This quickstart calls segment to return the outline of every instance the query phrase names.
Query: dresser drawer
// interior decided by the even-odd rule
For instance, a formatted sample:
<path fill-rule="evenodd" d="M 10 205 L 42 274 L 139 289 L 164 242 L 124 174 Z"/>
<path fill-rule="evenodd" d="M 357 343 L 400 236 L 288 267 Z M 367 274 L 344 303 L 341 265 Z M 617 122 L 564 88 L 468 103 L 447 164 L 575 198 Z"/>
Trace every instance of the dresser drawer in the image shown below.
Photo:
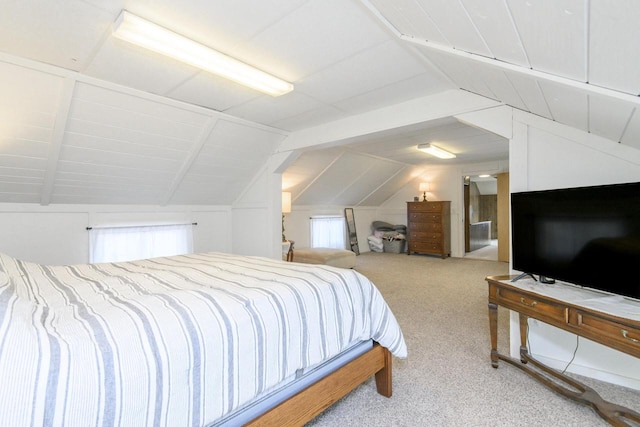
<path fill-rule="evenodd" d="M 534 318 L 548 319 L 552 319 L 557 322 L 568 323 L 569 319 L 568 307 L 548 301 L 526 296 L 519 292 L 515 292 L 502 288 L 498 288 L 496 293 L 497 303 L 508 307 L 513 307 L 514 310 L 528 315 Z"/>
<path fill-rule="evenodd" d="M 438 233 L 442 233 L 442 223 L 431 223 L 413 222 L 409 224 L 408 229 L 409 233 L 417 232 Z"/>
<path fill-rule="evenodd" d="M 437 231 L 433 231 L 415 232 L 413 231 L 409 233 L 409 240 L 414 242 L 419 241 L 423 242 L 424 241 L 431 240 L 442 241 L 442 234 Z"/>
<path fill-rule="evenodd" d="M 409 241 L 408 246 L 409 246 L 408 250 L 411 252 L 439 253 L 443 252 L 442 251 L 442 246 L 441 241 L 427 240 L 428 241 L 413 242 Z"/>
<path fill-rule="evenodd" d="M 640 328 L 617 322 L 615 320 L 605 319 L 578 309 L 572 309 L 570 319 L 573 324 L 579 328 L 588 336 L 592 334 L 596 334 L 608 340 L 614 341 L 624 346 L 629 346 L 640 351 Z"/>
<path fill-rule="evenodd" d="M 422 213 L 411 212 L 409 215 L 409 221 L 411 224 L 416 223 L 442 223 L 442 218 L 441 214 L 437 213 Z"/>
<path fill-rule="evenodd" d="M 442 203 L 438 202 L 416 202 L 412 203 L 408 203 L 408 207 L 409 213 L 414 212 L 442 212 Z"/>

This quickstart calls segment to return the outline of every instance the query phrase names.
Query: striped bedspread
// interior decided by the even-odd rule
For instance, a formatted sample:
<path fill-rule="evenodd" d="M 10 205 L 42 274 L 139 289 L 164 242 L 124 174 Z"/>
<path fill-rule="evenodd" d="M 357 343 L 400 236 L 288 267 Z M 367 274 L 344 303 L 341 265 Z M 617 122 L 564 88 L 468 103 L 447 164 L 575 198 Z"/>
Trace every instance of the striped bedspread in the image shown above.
<path fill-rule="evenodd" d="M 205 253 L 121 263 L 61 266 L 48 266 L 20 261 L 0 253 L 0 426 L 206 426 L 299 372 L 337 354 L 356 342 L 372 338 L 398 357 L 406 357 L 406 346 L 399 326 L 379 292 L 367 278 L 352 270 L 217 253 Z"/>

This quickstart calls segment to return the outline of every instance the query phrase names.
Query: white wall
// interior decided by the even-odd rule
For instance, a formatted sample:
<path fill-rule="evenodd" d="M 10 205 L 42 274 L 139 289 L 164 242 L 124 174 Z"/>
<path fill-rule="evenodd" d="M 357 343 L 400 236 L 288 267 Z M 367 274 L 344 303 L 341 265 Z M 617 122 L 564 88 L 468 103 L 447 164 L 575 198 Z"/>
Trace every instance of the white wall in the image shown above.
<path fill-rule="evenodd" d="M 512 192 L 640 181 L 640 151 L 542 118 L 514 110 L 513 138 L 510 144 L 510 188 Z M 640 360 L 581 338 L 575 359 L 568 371 L 634 388 L 640 389 Z M 533 356 L 552 367 L 563 370 L 572 357 L 576 344 L 576 336 L 544 324 L 531 319 L 529 339 Z M 518 355 L 519 336 L 517 315 L 512 314 L 511 353 L 514 357 Z"/>
<path fill-rule="evenodd" d="M 211 206 L 174 206 L 168 207 L 117 205 L 84 205 L 44 206 L 29 204 L 0 204 L 0 251 L 14 257 L 28 261 L 49 264 L 72 264 L 89 262 L 89 239 L 87 227 L 103 225 L 149 224 L 172 223 L 199 223 L 193 228 L 194 238 L 194 251 L 199 252 L 215 251 L 231 252 L 231 215 L 229 207 Z"/>
<path fill-rule="evenodd" d="M 287 240 L 292 240 L 295 242 L 294 251 L 294 261 L 295 259 L 295 248 L 305 248 L 310 247 L 310 217 L 318 215 L 334 215 L 344 217 L 344 208 L 351 206 L 293 206 L 290 214 L 285 215 L 285 233 Z M 361 253 L 369 252 L 367 238 L 371 233 L 371 223 L 375 220 L 379 220 L 376 207 L 354 207 L 354 216 L 358 241 L 358 246 Z M 350 249 L 346 240 L 345 234 L 345 248 Z"/>

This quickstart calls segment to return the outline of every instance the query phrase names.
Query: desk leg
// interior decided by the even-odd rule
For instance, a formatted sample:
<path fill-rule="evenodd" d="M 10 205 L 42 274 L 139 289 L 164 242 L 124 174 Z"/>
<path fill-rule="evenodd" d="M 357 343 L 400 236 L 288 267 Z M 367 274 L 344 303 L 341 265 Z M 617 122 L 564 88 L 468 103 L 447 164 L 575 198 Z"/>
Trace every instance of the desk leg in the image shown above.
<path fill-rule="evenodd" d="M 520 348 L 520 358 L 522 363 L 526 364 L 528 360 L 527 336 L 528 328 L 528 316 L 522 313 L 519 313 L 519 325 L 521 345 Z"/>
<path fill-rule="evenodd" d="M 497 325 L 498 324 L 497 320 L 497 308 L 498 310 L 497 303 L 489 302 L 488 306 L 489 310 L 489 323 L 491 342 L 491 364 L 493 368 L 498 368 L 498 363 L 499 355 L 497 349 L 498 334 Z"/>

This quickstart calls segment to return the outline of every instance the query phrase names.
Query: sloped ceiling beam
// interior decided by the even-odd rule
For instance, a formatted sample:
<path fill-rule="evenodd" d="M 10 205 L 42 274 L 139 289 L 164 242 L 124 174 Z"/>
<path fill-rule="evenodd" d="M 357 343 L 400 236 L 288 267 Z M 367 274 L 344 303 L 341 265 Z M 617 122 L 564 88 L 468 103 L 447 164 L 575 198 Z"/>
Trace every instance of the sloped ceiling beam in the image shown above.
<path fill-rule="evenodd" d="M 197 140 L 193 145 L 179 172 L 176 175 L 171 186 L 168 190 L 164 198 L 160 204 L 164 206 L 168 204 L 172 198 L 194 162 L 195 161 L 218 121 L 218 117 L 211 117 L 203 128 Z"/>
<path fill-rule="evenodd" d="M 63 87 L 54 125 L 52 138 L 48 156 L 47 167 L 45 174 L 41 195 L 41 205 L 45 206 L 50 204 L 53 191 L 59 158 L 69 113 L 72 101 L 76 83 L 76 78 L 72 76 L 66 76 L 64 82 Z"/>
<path fill-rule="evenodd" d="M 494 59 L 444 46 L 425 40 L 416 39 L 402 34 L 399 39 L 409 42 L 437 51 L 456 56 L 494 67 L 500 69 L 519 73 L 531 77 L 556 83 L 584 91 L 591 94 L 600 95 L 632 103 L 635 105 L 640 105 L 640 97 L 587 83 L 570 79 L 544 72 L 501 61 Z"/>

